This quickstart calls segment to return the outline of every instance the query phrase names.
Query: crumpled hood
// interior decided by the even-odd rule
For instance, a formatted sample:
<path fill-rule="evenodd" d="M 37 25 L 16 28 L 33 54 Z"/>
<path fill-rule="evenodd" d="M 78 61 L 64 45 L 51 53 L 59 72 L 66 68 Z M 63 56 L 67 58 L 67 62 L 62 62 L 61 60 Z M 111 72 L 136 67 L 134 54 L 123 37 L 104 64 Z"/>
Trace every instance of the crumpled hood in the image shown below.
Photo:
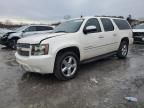
<path fill-rule="evenodd" d="M 133 32 L 144 32 L 144 29 L 133 29 Z"/>
<path fill-rule="evenodd" d="M 0 29 L 0 34 L 3 35 L 9 32 L 12 32 L 12 30 L 2 29 Z"/>
<path fill-rule="evenodd" d="M 20 39 L 19 41 L 18 39 L 18 43 L 24 43 L 33 44 L 37 44 L 41 42 L 43 40 L 54 37 L 60 36 L 65 34 L 67 33 L 52 33 L 48 34 L 49 33 L 45 34 L 40 34 L 34 35 Z"/>
<path fill-rule="evenodd" d="M 4 36 L 8 36 L 13 33 L 16 33 L 12 31 L 9 32 L 6 32 L 1 35 Z"/>

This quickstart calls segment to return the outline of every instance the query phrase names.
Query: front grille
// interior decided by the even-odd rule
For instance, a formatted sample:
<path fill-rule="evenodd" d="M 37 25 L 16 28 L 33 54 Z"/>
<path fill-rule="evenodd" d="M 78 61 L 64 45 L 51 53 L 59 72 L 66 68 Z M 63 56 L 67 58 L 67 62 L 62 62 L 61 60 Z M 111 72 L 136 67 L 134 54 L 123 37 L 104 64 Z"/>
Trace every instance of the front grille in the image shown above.
<path fill-rule="evenodd" d="M 134 38 L 136 36 L 144 36 L 144 32 L 134 32 L 133 34 Z"/>
<path fill-rule="evenodd" d="M 29 55 L 30 53 L 30 44 L 22 43 L 18 43 L 17 46 L 17 51 L 19 55 L 24 56 L 31 56 Z"/>
<path fill-rule="evenodd" d="M 19 48 L 30 48 L 30 44 L 22 43 L 18 43 L 17 46 Z"/>
<path fill-rule="evenodd" d="M 138 41 L 136 42 L 141 41 L 142 41 L 142 38 L 138 38 L 136 37 L 135 36 L 134 41 Z"/>
<path fill-rule="evenodd" d="M 17 51 L 19 55 L 24 56 L 29 56 L 29 51 L 25 51 L 19 50 Z"/>

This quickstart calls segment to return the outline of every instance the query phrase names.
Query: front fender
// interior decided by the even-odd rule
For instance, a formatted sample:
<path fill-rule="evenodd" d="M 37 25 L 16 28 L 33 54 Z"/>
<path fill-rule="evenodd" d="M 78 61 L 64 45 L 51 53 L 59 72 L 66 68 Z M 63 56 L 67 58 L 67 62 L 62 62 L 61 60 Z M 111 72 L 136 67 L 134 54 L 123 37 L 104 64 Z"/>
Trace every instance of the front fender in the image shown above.
<path fill-rule="evenodd" d="M 12 35 L 8 36 L 8 39 L 17 38 L 21 38 L 21 34 L 19 35 Z"/>
<path fill-rule="evenodd" d="M 65 43 L 63 44 L 54 46 L 56 47 L 50 50 L 52 50 L 52 54 L 54 54 L 56 56 L 59 51 L 63 49 L 71 47 L 75 47 L 79 49 L 80 55 L 81 58 L 81 48 L 80 48 L 78 43 L 66 43 L 68 44 Z"/>

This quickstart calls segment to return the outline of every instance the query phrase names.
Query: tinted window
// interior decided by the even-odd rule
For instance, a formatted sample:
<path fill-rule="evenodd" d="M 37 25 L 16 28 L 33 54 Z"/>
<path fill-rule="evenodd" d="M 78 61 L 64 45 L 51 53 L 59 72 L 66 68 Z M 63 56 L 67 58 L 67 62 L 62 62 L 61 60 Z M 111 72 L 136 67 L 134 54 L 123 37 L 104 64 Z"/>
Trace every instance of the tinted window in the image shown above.
<path fill-rule="evenodd" d="M 97 28 L 97 32 L 101 32 L 101 28 L 99 22 L 96 18 L 91 18 L 93 19 L 89 19 L 86 24 L 84 29 L 89 26 L 95 26 Z"/>
<path fill-rule="evenodd" d="M 52 27 L 42 26 L 37 26 L 36 29 L 38 31 L 44 31 L 53 30 L 53 28 Z"/>
<path fill-rule="evenodd" d="M 118 19 L 113 19 L 116 24 L 120 30 L 131 29 L 131 28 L 127 21 Z"/>
<path fill-rule="evenodd" d="M 30 26 L 32 27 L 28 27 L 25 31 L 27 32 L 31 32 L 36 31 L 36 27 L 34 26 Z"/>
<path fill-rule="evenodd" d="M 113 31 L 114 29 L 114 27 L 110 19 L 105 18 L 101 18 L 102 23 L 104 27 L 104 30 L 107 31 Z"/>

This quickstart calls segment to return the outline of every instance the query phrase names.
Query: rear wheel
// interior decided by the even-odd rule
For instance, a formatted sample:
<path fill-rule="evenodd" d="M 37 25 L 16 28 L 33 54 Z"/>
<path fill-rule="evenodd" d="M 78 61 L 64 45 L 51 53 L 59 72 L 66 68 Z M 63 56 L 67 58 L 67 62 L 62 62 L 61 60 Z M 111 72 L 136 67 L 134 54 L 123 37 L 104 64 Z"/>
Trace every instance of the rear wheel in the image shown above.
<path fill-rule="evenodd" d="M 55 68 L 54 73 L 56 77 L 60 80 L 68 80 L 72 79 L 76 76 L 78 68 L 79 68 L 79 59 L 77 55 L 75 53 L 71 52 L 64 52 L 66 53 L 62 53 L 57 56 L 55 64 Z"/>
<path fill-rule="evenodd" d="M 119 49 L 117 53 L 118 58 L 123 59 L 127 57 L 128 51 L 128 42 L 126 41 L 122 41 L 120 45 Z"/>

